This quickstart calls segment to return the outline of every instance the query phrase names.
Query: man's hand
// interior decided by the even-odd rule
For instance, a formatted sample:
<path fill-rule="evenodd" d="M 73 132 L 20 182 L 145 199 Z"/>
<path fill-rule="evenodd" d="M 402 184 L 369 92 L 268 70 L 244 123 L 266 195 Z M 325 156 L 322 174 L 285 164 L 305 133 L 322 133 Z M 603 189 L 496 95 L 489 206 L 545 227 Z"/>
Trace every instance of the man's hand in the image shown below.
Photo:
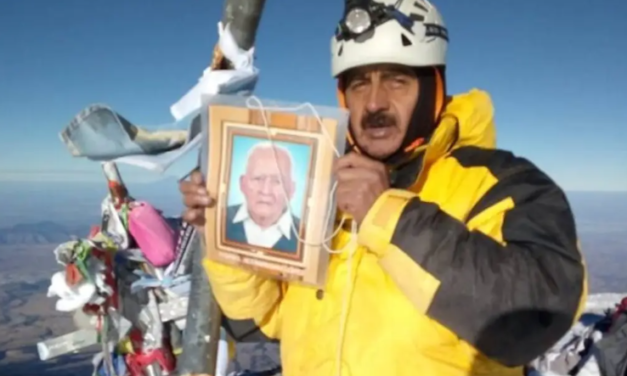
<path fill-rule="evenodd" d="M 336 194 L 337 205 L 339 209 L 351 215 L 358 224 L 360 224 L 374 203 L 381 194 L 389 188 L 389 178 L 386 166 L 382 163 L 356 153 L 350 153 L 338 159 L 335 168 L 335 173 L 338 184 Z"/>
<path fill-rule="evenodd" d="M 180 182 L 179 189 L 183 197 L 183 202 L 186 208 L 182 215 L 183 220 L 199 228 L 203 227 L 205 223 L 205 209 L 213 205 L 214 201 L 209 195 L 207 191 L 200 171 L 195 171 L 190 175 L 190 180 Z"/>

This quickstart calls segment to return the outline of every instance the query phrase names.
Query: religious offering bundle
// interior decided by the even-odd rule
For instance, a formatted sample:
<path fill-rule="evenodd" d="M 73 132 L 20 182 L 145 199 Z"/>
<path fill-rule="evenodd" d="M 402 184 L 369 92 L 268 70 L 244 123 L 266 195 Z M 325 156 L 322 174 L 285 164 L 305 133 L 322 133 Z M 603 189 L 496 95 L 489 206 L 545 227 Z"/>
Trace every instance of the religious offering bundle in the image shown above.
<path fill-rule="evenodd" d="M 264 100 L 254 97 L 227 95 L 215 95 L 204 98 L 203 117 L 202 169 L 207 181 L 207 189 L 217 200 L 217 205 L 207 210 L 205 232 L 207 258 L 240 266 L 281 279 L 319 286 L 325 278 L 331 240 L 335 225 L 334 180 L 332 173 L 334 160 L 344 152 L 348 120 L 348 114 L 344 109 L 314 106 L 309 104 L 297 105 Z"/>
<path fill-rule="evenodd" d="M 135 200 L 129 196 L 113 163 L 104 163 L 104 167 L 109 183 L 110 192 L 101 204 L 102 224 L 93 226 L 91 233 L 83 238 L 67 241 L 54 250 L 56 260 L 63 268 L 52 276 L 48 296 L 57 298 L 56 307 L 58 311 L 72 313 L 79 330 L 63 336 L 39 342 L 37 346 L 41 360 L 47 360 L 69 353 L 85 350 L 94 345 L 101 345 L 101 352 L 94 357 L 94 373 L 99 375 L 138 376 L 146 374 L 167 375 L 175 371 L 176 356 L 180 350 L 188 303 L 191 243 L 194 229 L 184 224 L 177 218 L 166 218 L 148 202 Z"/>
<path fill-rule="evenodd" d="M 100 223 L 93 226 L 91 232 L 83 237 L 66 241 L 55 249 L 54 256 L 61 267 L 51 278 L 48 296 L 56 299 L 55 310 L 71 314 L 77 327 L 76 331 L 37 343 L 40 359 L 46 361 L 68 354 L 91 350 L 95 345 L 101 349 L 93 359 L 94 375 L 120 376 L 171 375 L 176 372 L 185 341 L 184 330 L 186 326 L 191 289 L 193 254 L 201 251 L 196 230 L 177 217 L 167 217 L 148 201 L 133 198 L 122 180 L 114 160 L 142 157 L 141 162 L 150 161 L 148 168 L 166 166 L 171 162 L 164 162 L 164 155 L 186 147 L 196 135 L 194 124 L 200 124 L 200 117 L 187 119 L 188 130 L 167 130 L 149 131 L 131 123 L 106 105 L 92 105 L 80 112 L 61 133 L 61 139 L 73 155 L 101 162 L 109 191 L 102 202 Z M 224 348 L 218 374 L 225 375 L 227 358 L 225 332 L 219 346 Z"/>

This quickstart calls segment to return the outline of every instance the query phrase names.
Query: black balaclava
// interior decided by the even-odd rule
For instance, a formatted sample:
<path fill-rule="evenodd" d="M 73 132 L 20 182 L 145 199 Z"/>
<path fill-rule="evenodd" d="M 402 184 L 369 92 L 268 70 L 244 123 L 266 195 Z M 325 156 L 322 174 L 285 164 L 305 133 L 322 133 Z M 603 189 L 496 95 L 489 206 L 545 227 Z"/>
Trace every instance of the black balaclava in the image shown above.
<path fill-rule="evenodd" d="M 438 66 L 436 67 L 425 67 L 415 68 L 414 70 L 419 80 L 419 98 L 412 114 L 408 128 L 400 148 L 394 153 L 382 161 L 393 170 L 407 164 L 421 154 L 416 152 L 419 147 L 426 144 L 436 127 L 446 99 L 446 95 L 445 66 Z M 357 144 L 347 140 L 346 152 L 355 151 L 366 154 Z M 350 139 L 356 140 L 351 127 L 349 127 Z"/>

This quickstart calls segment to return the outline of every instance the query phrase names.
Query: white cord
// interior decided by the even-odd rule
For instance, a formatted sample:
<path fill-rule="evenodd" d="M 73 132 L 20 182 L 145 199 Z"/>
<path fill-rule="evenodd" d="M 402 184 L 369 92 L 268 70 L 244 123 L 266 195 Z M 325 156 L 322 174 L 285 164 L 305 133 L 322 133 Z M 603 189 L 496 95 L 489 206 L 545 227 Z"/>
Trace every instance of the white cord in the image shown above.
<path fill-rule="evenodd" d="M 299 231 L 295 227 L 294 223 L 291 223 L 292 229 L 294 231 L 299 242 L 306 245 L 317 246 L 322 246 L 325 250 L 331 254 L 340 254 L 348 250 L 348 255 L 346 264 L 347 270 L 347 279 L 345 288 L 343 294 L 338 341 L 336 361 L 336 375 L 341 376 L 342 364 L 342 355 L 345 336 L 346 325 L 349 311 L 353 279 L 352 272 L 352 262 L 353 256 L 357 248 L 357 224 L 353 221 L 351 225 L 351 236 L 349 242 L 339 249 L 335 250 L 325 244 L 334 238 L 340 231 L 345 221 L 344 215 L 339 224 L 329 237 L 325 237 L 320 244 L 311 243 L 299 237 Z M 341 157 L 341 154 L 335 145 L 335 141 L 330 137 L 325 128 L 322 120 L 315 108 L 311 103 L 307 102 L 297 106 L 289 108 L 271 107 L 265 108 L 259 98 L 252 96 L 247 98 L 246 104 L 249 109 L 259 110 L 261 114 L 267 134 L 269 143 L 273 142 L 269 123 L 265 111 L 269 110 L 273 111 L 292 112 L 305 108 L 309 109 L 318 122 L 321 130 L 327 140 L 332 147 L 337 157 Z M 283 180 L 283 176 L 279 174 L 280 183 L 283 189 L 286 206 L 291 213 L 292 212 L 287 192 Z M 334 220 L 331 216 L 335 202 L 331 200 L 327 207 L 325 223 L 329 224 L 329 221 Z M 334 195 L 337 188 L 337 182 L 334 182 L 330 192 L 330 198 Z M 273 148 L 277 169 L 279 168 L 277 151 Z M 257 106 L 251 105 L 251 101 L 256 101 Z"/>
<path fill-rule="evenodd" d="M 329 136 L 320 117 L 315 108 L 311 103 L 304 103 L 298 106 L 289 108 L 273 107 L 264 107 L 260 99 L 254 96 L 249 96 L 246 101 L 247 108 L 260 111 L 269 142 L 273 144 L 271 129 L 266 114 L 266 110 L 286 112 L 293 112 L 303 108 L 309 108 L 319 124 L 323 134 L 332 147 L 336 156 L 341 158 L 341 154 L 334 144 L 335 141 Z M 299 237 L 299 230 L 292 221 L 291 226 L 292 230 L 296 235 L 296 237 L 301 244 L 312 246 L 322 246 L 328 252 L 332 254 L 339 254 L 344 252 L 346 247 L 342 247 L 342 249 L 334 250 L 327 246 L 327 242 L 333 239 L 340 231 L 345 221 L 345 217 L 342 217 L 339 224 L 336 229 L 332 232 L 330 236 L 326 237 L 319 243 L 313 243 Z M 282 174 L 279 174 L 280 183 L 283 190 L 285 203 L 288 210 L 293 214 L 283 179 Z M 325 223 L 329 224 L 334 219 L 330 217 L 334 207 L 333 200 L 327 206 L 325 218 Z M 337 182 L 334 182 L 329 197 L 333 196 L 337 188 Z M 277 170 L 279 167 L 277 150 L 273 148 Z M 250 104 L 251 99 L 258 103 L 256 107 Z M 355 238 L 351 236 L 351 241 Z"/>

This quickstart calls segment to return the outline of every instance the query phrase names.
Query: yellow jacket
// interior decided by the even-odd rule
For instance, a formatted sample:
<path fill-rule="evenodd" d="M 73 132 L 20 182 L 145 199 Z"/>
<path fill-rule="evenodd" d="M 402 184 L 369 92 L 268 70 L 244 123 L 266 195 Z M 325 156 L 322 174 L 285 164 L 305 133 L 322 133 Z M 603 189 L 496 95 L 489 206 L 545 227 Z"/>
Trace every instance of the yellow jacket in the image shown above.
<path fill-rule="evenodd" d="M 358 230 L 358 247 L 350 259 L 346 253 L 331 256 L 326 284 L 323 290 L 269 279 L 205 259 L 205 267 L 216 298 L 230 322 L 229 329 L 241 338 L 253 332 L 280 341 L 283 376 L 341 376 L 402 376 L 522 375 L 522 366 L 545 351 L 565 333 L 578 316 L 587 291 L 584 262 L 578 248 L 573 216 L 562 190 L 531 162 L 496 148 L 492 102 L 483 91 L 473 90 L 468 93 L 453 97 L 418 163 L 419 174 L 406 189 L 390 189 L 377 200 Z M 338 249 L 349 241 L 351 231 L 341 231 L 334 240 L 333 248 Z"/>

